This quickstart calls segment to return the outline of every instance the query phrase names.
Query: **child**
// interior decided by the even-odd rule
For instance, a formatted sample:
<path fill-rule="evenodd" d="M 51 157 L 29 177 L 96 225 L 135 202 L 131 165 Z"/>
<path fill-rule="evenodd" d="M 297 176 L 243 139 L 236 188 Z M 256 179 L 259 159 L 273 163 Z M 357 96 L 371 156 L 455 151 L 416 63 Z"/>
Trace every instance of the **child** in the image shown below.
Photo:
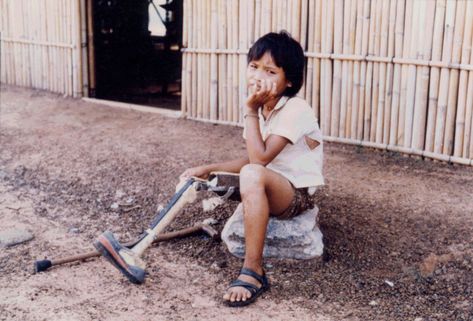
<path fill-rule="evenodd" d="M 248 52 L 247 80 L 249 93 L 245 105 L 243 137 L 246 141 L 247 157 L 226 162 L 206 165 L 187 169 L 181 176 L 182 180 L 194 175 L 206 179 L 211 171 L 223 171 L 240 173 L 240 190 L 244 211 L 245 243 L 245 258 L 239 277 L 231 283 L 223 297 L 224 302 L 231 306 L 242 306 L 250 304 L 263 292 L 270 287 L 264 272 L 262 256 L 267 225 L 270 216 L 282 219 L 289 219 L 314 206 L 313 195 L 316 186 L 324 184 L 322 173 L 322 136 L 312 109 L 303 99 L 294 97 L 300 89 L 303 81 L 304 57 L 302 46 L 285 32 L 267 34 L 256 41 Z"/>

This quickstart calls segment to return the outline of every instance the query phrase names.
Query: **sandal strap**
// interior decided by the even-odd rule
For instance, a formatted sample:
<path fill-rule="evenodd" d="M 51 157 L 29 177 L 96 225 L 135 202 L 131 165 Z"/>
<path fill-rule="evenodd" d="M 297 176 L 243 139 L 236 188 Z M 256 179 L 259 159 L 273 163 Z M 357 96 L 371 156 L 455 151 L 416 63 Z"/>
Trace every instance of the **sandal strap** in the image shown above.
<path fill-rule="evenodd" d="M 229 288 L 236 287 L 243 287 L 252 293 L 253 296 L 260 288 L 253 284 L 237 279 L 231 283 L 229 287 Z"/>
<path fill-rule="evenodd" d="M 248 268 L 242 268 L 240 272 L 240 274 L 241 274 L 253 277 L 255 279 L 260 283 L 262 287 L 266 287 L 268 285 L 268 281 L 265 275 L 264 271 L 263 270 L 263 275 L 260 275 L 254 271 Z"/>

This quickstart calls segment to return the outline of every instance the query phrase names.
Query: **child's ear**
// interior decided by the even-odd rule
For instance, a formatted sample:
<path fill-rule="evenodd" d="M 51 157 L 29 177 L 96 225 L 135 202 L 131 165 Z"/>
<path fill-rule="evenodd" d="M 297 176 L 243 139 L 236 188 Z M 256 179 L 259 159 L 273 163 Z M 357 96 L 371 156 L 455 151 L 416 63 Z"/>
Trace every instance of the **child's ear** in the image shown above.
<path fill-rule="evenodd" d="M 287 87 L 292 87 L 292 83 L 290 82 L 288 82 Z"/>

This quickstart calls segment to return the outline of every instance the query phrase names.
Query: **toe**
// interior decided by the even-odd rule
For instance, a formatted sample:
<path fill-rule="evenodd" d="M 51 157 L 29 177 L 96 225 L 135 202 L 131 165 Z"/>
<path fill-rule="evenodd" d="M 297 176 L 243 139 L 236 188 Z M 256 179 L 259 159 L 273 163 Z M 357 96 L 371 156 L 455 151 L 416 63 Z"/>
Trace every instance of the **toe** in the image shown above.
<path fill-rule="evenodd" d="M 233 302 L 236 300 L 237 292 L 236 294 L 233 290 L 230 296 L 230 301 Z"/>
<path fill-rule="evenodd" d="M 228 290 L 227 291 L 223 296 L 223 299 L 226 301 L 230 300 L 230 294 Z"/>

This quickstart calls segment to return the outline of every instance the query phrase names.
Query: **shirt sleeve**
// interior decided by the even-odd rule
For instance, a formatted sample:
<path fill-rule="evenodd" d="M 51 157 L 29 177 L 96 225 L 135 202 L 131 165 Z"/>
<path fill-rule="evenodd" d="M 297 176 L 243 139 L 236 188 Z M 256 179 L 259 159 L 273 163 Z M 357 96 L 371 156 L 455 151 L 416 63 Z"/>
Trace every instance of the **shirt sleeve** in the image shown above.
<path fill-rule="evenodd" d="M 280 114 L 277 121 L 273 125 L 271 129 L 271 134 L 281 136 L 286 138 L 293 144 L 294 144 L 305 135 L 311 134 L 317 128 L 318 128 L 316 119 L 311 108 L 307 104 L 304 100 L 298 98 L 289 100 L 287 104 L 280 110 Z"/>

